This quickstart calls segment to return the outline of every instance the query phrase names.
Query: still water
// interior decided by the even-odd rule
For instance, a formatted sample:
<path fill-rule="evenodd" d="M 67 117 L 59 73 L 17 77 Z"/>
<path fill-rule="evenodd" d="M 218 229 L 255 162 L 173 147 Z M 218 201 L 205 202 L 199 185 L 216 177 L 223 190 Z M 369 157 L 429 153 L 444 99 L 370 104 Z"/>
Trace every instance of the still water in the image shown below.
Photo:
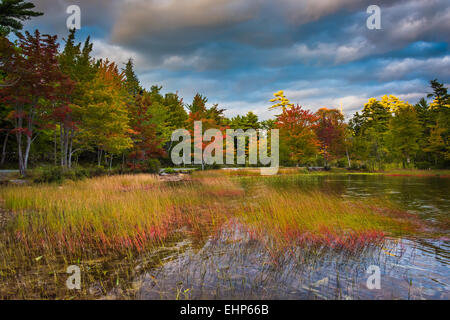
<path fill-rule="evenodd" d="M 431 239 L 425 235 L 408 239 L 387 239 L 382 247 L 368 248 L 357 254 L 340 253 L 324 248 L 298 248 L 274 260 L 262 244 L 250 238 L 239 226 L 232 228 L 225 226 L 219 235 L 212 236 L 201 243 L 194 243 L 188 239 L 175 243 L 159 267 L 150 269 L 134 278 L 135 298 L 140 299 L 450 299 L 450 243 L 449 239 L 450 189 L 450 179 L 414 177 L 398 177 L 354 175 L 331 176 L 289 176 L 280 178 L 280 188 L 288 188 L 292 192 L 302 192 L 316 189 L 353 199 L 372 197 L 388 198 L 410 212 L 438 227 L 443 236 Z M 368 289 L 367 282 L 372 273 L 367 272 L 371 265 L 380 269 L 380 289 Z"/>

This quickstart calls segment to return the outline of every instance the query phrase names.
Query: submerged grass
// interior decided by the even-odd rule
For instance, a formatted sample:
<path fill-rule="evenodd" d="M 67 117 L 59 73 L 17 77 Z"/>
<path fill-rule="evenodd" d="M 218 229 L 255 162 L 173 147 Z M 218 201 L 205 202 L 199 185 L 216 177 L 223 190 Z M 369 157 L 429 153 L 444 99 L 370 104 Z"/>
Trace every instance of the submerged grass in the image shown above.
<path fill-rule="evenodd" d="M 282 250 L 288 246 L 317 245 L 346 250 L 351 250 L 380 242 L 385 235 L 399 236 L 420 231 L 420 223 L 414 218 L 382 201 L 375 202 L 351 201 L 320 192 L 304 192 L 278 188 L 282 178 L 260 180 L 256 177 L 242 178 L 231 178 L 227 172 L 215 171 L 204 173 L 195 173 L 189 180 L 173 183 L 167 183 L 152 175 L 132 175 L 97 178 L 61 184 L 43 184 L 28 186 L 15 186 L 0 188 L 0 197 L 3 208 L 14 215 L 0 233 L 0 274 L 2 283 L 11 286 L 23 287 L 24 278 L 17 278 L 18 274 L 26 275 L 38 273 L 60 274 L 63 267 L 77 261 L 99 261 L 103 264 L 106 258 L 129 262 L 128 268 L 134 269 L 134 258 L 160 250 L 177 237 L 188 237 L 201 240 L 231 226 L 235 222 L 243 226 L 252 237 L 263 243 L 270 243 L 271 251 Z M 17 296 L 17 292 L 5 294 L 6 286 L 0 289 L 0 296 Z M 42 269 L 35 270 L 39 261 Z"/>
<path fill-rule="evenodd" d="M 420 229 L 420 223 L 411 216 L 385 207 L 381 207 L 382 203 L 373 203 L 346 201 L 336 196 L 324 194 L 320 192 L 314 192 L 299 194 L 283 191 L 272 192 L 268 189 L 256 203 L 248 204 L 241 209 L 241 216 L 246 223 L 254 227 L 256 233 L 262 235 L 269 235 L 277 244 L 282 246 L 306 244 L 315 244 L 324 245 L 335 248 L 353 250 L 369 244 L 377 243 L 383 239 L 385 235 L 395 236 L 408 234 L 412 234 Z"/>

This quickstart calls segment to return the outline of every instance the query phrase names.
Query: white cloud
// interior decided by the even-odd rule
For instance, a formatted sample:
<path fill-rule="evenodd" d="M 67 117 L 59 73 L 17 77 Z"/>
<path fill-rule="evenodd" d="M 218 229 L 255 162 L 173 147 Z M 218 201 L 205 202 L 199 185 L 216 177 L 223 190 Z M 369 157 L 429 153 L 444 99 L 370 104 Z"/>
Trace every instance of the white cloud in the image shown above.
<path fill-rule="evenodd" d="M 305 44 L 295 44 L 293 47 L 294 56 L 301 61 L 305 62 L 330 63 L 337 64 L 346 63 L 357 60 L 374 52 L 375 49 L 373 45 L 369 43 L 363 38 L 358 38 L 346 44 L 332 43 L 318 43 L 309 46 Z"/>
<path fill-rule="evenodd" d="M 116 63 L 120 68 L 127 62 L 129 58 L 133 59 L 136 69 L 140 69 L 142 71 L 148 69 L 149 67 L 147 60 L 140 54 L 124 48 L 120 46 L 111 44 L 101 39 L 92 39 L 93 47 L 93 56 L 97 59 L 107 59 Z"/>
<path fill-rule="evenodd" d="M 378 74 L 381 79 L 387 79 L 391 80 L 396 79 L 400 79 L 409 74 L 418 75 L 427 75 L 430 77 L 434 77 L 438 74 L 441 76 L 450 76 L 450 55 L 445 55 L 447 56 L 426 59 L 406 58 L 401 60 L 397 59 L 398 60 L 388 61 L 387 63 Z"/>
<path fill-rule="evenodd" d="M 320 94 L 321 92 L 322 91 L 318 88 L 310 88 L 306 89 L 296 90 L 288 89 L 290 90 L 285 90 L 285 95 L 292 101 L 300 101 L 305 98 L 308 98 L 316 96 Z"/>

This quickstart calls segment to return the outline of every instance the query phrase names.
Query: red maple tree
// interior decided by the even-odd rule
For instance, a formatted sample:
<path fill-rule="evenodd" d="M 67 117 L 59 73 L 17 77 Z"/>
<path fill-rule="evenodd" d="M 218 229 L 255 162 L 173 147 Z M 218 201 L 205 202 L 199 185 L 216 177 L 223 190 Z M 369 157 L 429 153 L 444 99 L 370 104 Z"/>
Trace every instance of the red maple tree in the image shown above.
<path fill-rule="evenodd" d="M 32 143 L 39 134 L 39 129 L 49 127 L 53 112 L 53 108 L 64 100 L 59 92 L 63 91 L 68 94 L 66 85 L 70 85 L 70 80 L 58 69 L 58 47 L 56 36 L 42 35 L 36 30 L 33 36 L 28 32 L 18 35 L 18 49 L 8 60 L 5 66 L 7 70 L 13 70 L 13 76 L 17 81 L 12 85 L 7 87 L 2 90 L 0 97 L 4 103 L 12 106 L 13 110 L 8 117 L 13 124 L 14 128 L 11 133 L 16 135 L 18 151 L 19 169 L 21 174 L 25 175 L 28 163 Z"/>

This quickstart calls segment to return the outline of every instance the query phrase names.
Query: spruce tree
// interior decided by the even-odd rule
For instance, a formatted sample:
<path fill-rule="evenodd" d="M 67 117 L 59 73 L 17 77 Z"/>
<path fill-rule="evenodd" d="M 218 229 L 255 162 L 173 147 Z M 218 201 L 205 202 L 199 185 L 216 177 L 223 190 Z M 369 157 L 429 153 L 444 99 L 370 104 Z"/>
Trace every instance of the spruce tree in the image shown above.
<path fill-rule="evenodd" d="M 33 17 L 42 16 L 44 13 L 33 11 L 35 5 L 30 2 L 24 2 L 24 0 L 3 0 L 0 4 L 0 35 L 6 36 L 11 32 L 17 32 L 23 29 L 23 21 L 31 19 Z"/>
<path fill-rule="evenodd" d="M 135 97 L 139 94 L 141 93 L 142 89 L 136 74 L 135 75 L 133 59 L 132 61 L 131 57 L 126 64 L 126 65 L 124 70 L 126 79 L 125 80 L 125 86 L 129 94 Z"/>

